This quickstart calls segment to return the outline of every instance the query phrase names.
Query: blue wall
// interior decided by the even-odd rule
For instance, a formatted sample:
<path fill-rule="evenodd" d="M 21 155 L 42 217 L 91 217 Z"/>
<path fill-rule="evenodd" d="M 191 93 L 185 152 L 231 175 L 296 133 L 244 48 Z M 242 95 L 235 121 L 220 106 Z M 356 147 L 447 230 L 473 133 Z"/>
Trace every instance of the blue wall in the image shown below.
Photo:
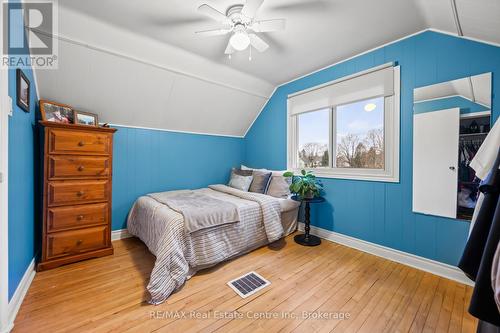
<path fill-rule="evenodd" d="M 26 270 L 36 253 L 35 239 L 35 157 L 34 129 L 36 98 L 36 89 L 32 69 L 22 69 L 25 74 L 31 82 L 30 103 L 30 112 L 26 113 L 16 105 L 16 67 L 10 67 L 8 74 L 8 92 L 13 101 L 13 116 L 9 118 L 9 159 L 8 163 L 9 173 L 9 188 L 8 192 L 9 208 L 8 228 L 9 248 L 9 300 L 10 300 Z M 21 24 L 18 28 L 21 33 L 23 28 Z"/>
<path fill-rule="evenodd" d="M 401 66 L 401 122 L 400 183 L 389 183 L 332 179 L 323 179 L 327 202 L 314 208 L 312 215 L 312 224 L 333 231 L 453 265 L 457 264 L 467 238 L 469 222 L 412 213 L 412 152 L 413 88 L 419 87 L 487 72 L 493 72 L 493 89 L 496 96 L 500 96 L 500 48 L 433 32 L 429 31 L 365 54 L 284 85 L 278 88 L 256 121 L 246 137 L 246 162 L 249 166 L 286 169 L 286 95 L 388 62 L 395 61 Z M 498 118 L 500 111 L 493 100 L 493 119 Z"/>
<path fill-rule="evenodd" d="M 439 110 L 443 110 L 457 107 L 460 108 L 460 113 L 465 114 L 485 111 L 489 111 L 489 109 L 481 104 L 475 103 L 463 97 L 459 96 L 452 96 L 454 97 L 449 97 L 415 103 L 414 106 L 414 113 L 419 113 L 430 112 Z"/>
<path fill-rule="evenodd" d="M 194 189 L 217 183 L 227 183 L 231 167 L 236 167 L 243 162 L 245 148 L 244 139 L 205 135 L 188 134 L 163 131 L 118 127 L 118 131 L 114 134 L 113 171 L 113 197 L 112 224 L 113 230 L 126 228 L 126 217 L 134 201 L 140 196 L 148 193 L 178 189 Z"/>

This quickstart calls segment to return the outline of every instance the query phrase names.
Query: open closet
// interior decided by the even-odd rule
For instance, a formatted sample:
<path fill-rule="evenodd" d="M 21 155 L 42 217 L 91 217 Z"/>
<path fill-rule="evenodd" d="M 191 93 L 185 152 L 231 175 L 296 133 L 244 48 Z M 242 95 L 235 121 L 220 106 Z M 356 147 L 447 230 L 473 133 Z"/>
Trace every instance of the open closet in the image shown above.
<path fill-rule="evenodd" d="M 479 181 L 475 176 L 473 169 L 469 165 L 490 129 L 491 117 L 491 73 L 484 74 L 415 89 L 414 94 L 413 180 L 413 212 L 459 219 L 471 220 L 474 209 L 477 201 Z"/>
<path fill-rule="evenodd" d="M 477 202 L 478 192 L 478 188 L 480 180 L 475 176 L 475 172 L 469 165 L 486 137 L 490 129 L 490 113 L 487 111 L 476 113 L 462 115 L 460 120 L 459 143 L 458 178 L 457 213 L 457 218 L 462 219 L 470 220 Z"/>

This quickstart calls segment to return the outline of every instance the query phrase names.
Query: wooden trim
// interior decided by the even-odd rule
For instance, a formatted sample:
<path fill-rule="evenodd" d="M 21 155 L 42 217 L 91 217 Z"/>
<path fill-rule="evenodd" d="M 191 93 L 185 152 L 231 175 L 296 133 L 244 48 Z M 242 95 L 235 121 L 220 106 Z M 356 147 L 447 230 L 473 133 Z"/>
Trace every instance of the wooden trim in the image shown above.
<path fill-rule="evenodd" d="M 113 133 L 117 131 L 117 129 L 115 128 L 98 126 L 94 126 L 75 124 L 69 124 L 53 122 L 45 121 L 42 120 L 38 122 L 43 126 L 47 128 L 60 128 L 74 130 L 90 131 L 105 132 Z"/>

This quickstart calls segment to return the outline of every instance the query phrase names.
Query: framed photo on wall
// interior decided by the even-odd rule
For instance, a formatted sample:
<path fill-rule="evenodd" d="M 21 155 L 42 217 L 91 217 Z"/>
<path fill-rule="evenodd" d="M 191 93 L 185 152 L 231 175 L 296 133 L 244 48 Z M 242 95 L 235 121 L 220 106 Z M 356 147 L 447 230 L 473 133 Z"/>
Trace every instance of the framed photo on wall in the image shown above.
<path fill-rule="evenodd" d="M 85 125 L 98 126 L 98 118 L 97 114 L 95 114 L 88 112 L 79 111 L 75 110 L 75 124 Z"/>
<path fill-rule="evenodd" d="M 73 124 L 75 121 L 74 110 L 68 105 L 52 102 L 44 100 L 40 100 L 40 109 L 42 120 L 45 121 L 57 122 L 69 124 Z"/>
<path fill-rule="evenodd" d="M 19 67 L 16 71 L 16 104 L 25 112 L 30 112 L 30 82 L 26 76 Z"/>

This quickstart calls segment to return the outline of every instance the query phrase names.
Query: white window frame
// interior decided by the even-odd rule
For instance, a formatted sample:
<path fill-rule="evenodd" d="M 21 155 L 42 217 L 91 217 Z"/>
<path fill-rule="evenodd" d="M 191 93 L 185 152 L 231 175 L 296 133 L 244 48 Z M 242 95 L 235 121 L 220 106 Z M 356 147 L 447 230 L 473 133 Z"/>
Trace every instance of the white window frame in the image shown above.
<path fill-rule="evenodd" d="M 339 105 L 334 105 L 324 108 L 308 111 L 313 112 L 330 108 L 330 139 L 329 144 L 330 168 L 305 168 L 314 172 L 318 177 L 327 178 L 347 179 L 373 181 L 388 182 L 399 182 L 400 148 L 400 66 L 394 66 L 394 94 L 384 98 L 384 142 L 385 160 L 384 169 L 342 168 L 335 167 L 336 160 L 334 152 L 336 145 L 336 110 Z M 287 164 L 288 170 L 299 171 L 298 164 L 298 123 L 297 118 L 301 114 L 291 115 L 290 110 L 290 106 L 288 103 L 287 108 Z M 383 65 L 378 67 L 336 80 L 327 83 L 321 86 L 331 85 L 335 83 L 366 74 L 389 66 Z M 316 89 L 319 87 L 314 87 L 305 91 Z M 359 101 L 354 100 L 348 103 L 354 103 Z M 381 97 L 379 96 L 373 96 L 372 98 Z"/>

